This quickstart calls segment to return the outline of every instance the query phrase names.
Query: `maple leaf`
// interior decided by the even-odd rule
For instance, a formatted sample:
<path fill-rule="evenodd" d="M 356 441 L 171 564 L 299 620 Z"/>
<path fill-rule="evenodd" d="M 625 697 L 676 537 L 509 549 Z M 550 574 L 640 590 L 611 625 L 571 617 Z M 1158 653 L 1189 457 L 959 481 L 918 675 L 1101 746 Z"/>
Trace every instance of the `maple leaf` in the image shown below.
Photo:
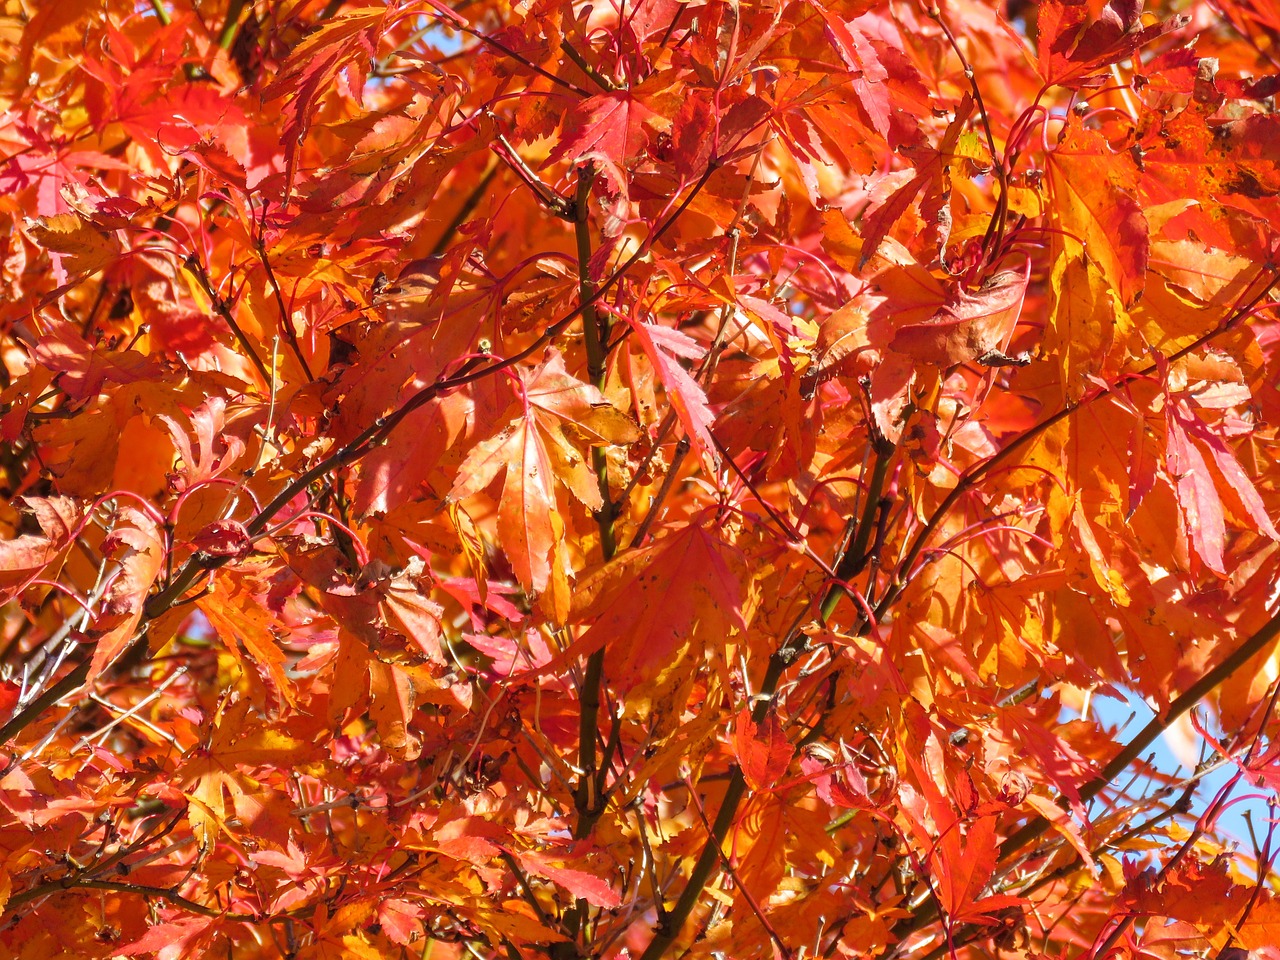
<path fill-rule="evenodd" d="M 55 279 L 61 284 L 65 284 L 69 277 L 95 271 L 114 261 L 120 253 L 120 245 L 113 235 L 103 232 L 73 212 L 27 220 L 26 230 L 34 240 L 53 255 Z"/>
<path fill-rule="evenodd" d="M 1049 354 L 1057 358 L 1062 372 L 1063 394 L 1074 401 L 1084 394 L 1092 385 L 1091 377 L 1103 367 L 1113 336 L 1113 305 L 1103 294 L 1103 281 L 1099 268 L 1079 258 L 1064 254 L 1055 261 L 1050 281 L 1054 294 L 1050 336 L 1046 344 Z"/>
<path fill-rule="evenodd" d="M 245 445 L 239 437 L 225 434 L 225 400 L 212 396 L 190 413 L 190 423 L 195 432 L 197 443 L 193 446 L 184 427 L 173 418 L 164 414 L 157 416 L 168 428 L 181 459 L 181 477 L 185 488 L 204 482 L 224 472 L 244 453 Z M 214 452 L 219 443 L 222 448 L 222 452 Z"/>
<path fill-rule="evenodd" d="M 898 186 L 872 210 L 864 214 L 860 241 L 862 252 L 858 268 L 863 269 L 878 250 L 882 241 L 922 190 L 928 189 L 937 198 L 933 201 L 940 209 L 949 192 L 949 164 L 955 159 L 955 152 L 974 108 L 973 98 L 967 96 L 958 107 L 936 151 L 924 151 L 917 149 L 906 151 L 916 159 L 915 172 L 906 183 Z"/>
<path fill-rule="evenodd" d="M 191 951 L 198 950 L 202 942 L 206 941 L 218 923 L 214 918 L 198 916 L 191 917 L 175 916 L 148 928 L 137 940 L 117 946 L 117 952 L 124 956 L 154 955 L 157 960 L 179 960 L 184 956 L 189 956 Z"/>
<path fill-rule="evenodd" d="M 863 808 L 869 804 L 868 786 L 864 777 L 851 760 L 837 767 L 830 767 L 822 757 L 814 754 L 821 752 L 821 748 L 811 745 L 809 750 L 800 757 L 799 766 L 805 776 L 814 780 L 819 798 L 828 804 L 848 808 Z"/>
<path fill-rule="evenodd" d="M 40 534 L 23 534 L 13 539 L 0 542 L 0 592 L 7 597 L 16 594 L 57 560 L 79 532 L 85 519 L 85 509 L 82 503 L 72 498 L 63 497 L 49 498 L 27 497 L 22 501 L 40 528 Z"/>
<path fill-rule="evenodd" d="M 708 637 L 722 638 L 743 626 L 741 587 L 733 568 L 734 552 L 703 527 L 695 523 L 640 549 L 628 551 L 580 580 L 574 597 L 575 617 L 591 625 L 570 649 L 583 656 L 603 647 L 606 651 L 606 665 L 611 676 L 624 686 L 645 681 L 660 682 L 679 670 L 683 657 L 697 654 L 697 643 Z"/>
<path fill-rule="evenodd" d="M 582 101 L 565 117 L 563 136 L 548 155 L 546 163 L 552 164 L 568 158 L 575 163 L 593 160 L 598 162 L 608 171 L 612 183 L 623 189 L 628 181 L 625 171 L 645 150 L 650 136 L 649 129 L 658 118 L 638 97 L 636 90 L 622 90 L 601 94 Z"/>
<path fill-rule="evenodd" d="M 715 445 L 710 429 L 716 418 L 708 405 L 704 390 L 680 363 L 679 359 L 700 359 L 705 351 L 688 336 L 679 331 L 655 324 L 639 323 L 632 327 L 664 386 L 689 438 L 700 455 L 716 460 Z"/>
<path fill-rule="evenodd" d="M 817 9 L 822 17 L 826 33 L 848 68 L 854 73 L 853 87 L 876 132 L 883 136 L 889 133 L 891 108 L 886 81 L 889 76 L 869 39 L 851 20 L 875 5 L 863 2 L 841 5 L 839 15 L 815 0 L 809 0 L 810 4 Z"/>
<path fill-rule="evenodd" d="M 750 710 L 745 708 L 738 715 L 735 723 L 734 744 L 735 753 L 749 787 L 755 791 L 765 790 L 778 781 L 785 772 L 795 749 L 783 732 L 775 714 L 770 712 L 759 726 L 752 719 Z"/>
<path fill-rule="evenodd" d="M 199 608 L 208 620 L 210 626 L 223 641 L 228 652 L 243 665 L 248 665 L 260 672 L 273 697 L 292 703 L 294 699 L 292 687 L 285 673 L 285 657 L 276 640 L 276 633 L 283 633 L 283 629 L 272 621 L 268 613 L 252 595 L 243 590 L 230 595 L 213 593 L 197 601 Z"/>
<path fill-rule="evenodd" d="M 317 600 L 322 609 L 330 611 L 343 626 L 344 632 L 358 639 L 374 656 L 389 663 L 412 665 L 426 663 L 440 669 L 446 662 L 441 621 L 444 609 L 430 597 L 433 581 L 421 556 L 412 556 L 401 569 L 394 569 L 381 560 L 372 560 L 355 576 L 342 572 L 340 554 L 333 548 L 320 548 L 291 554 L 291 567 L 304 582 L 318 589 Z"/>
<path fill-rule="evenodd" d="M 106 384 L 127 384 L 145 380 L 154 376 L 157 370 L 153 360 L 136 351 L 114 351 L 93 347 L 68 324 L 57 324 L 48 336 L 42 337 L 36 354 L 41 363 L 63 375 L 61 380 L 67 393 L 76 400 L 88 400 L 98 395 Z"/>
<path fill-rule="evenodd" d="M 632 4 L 260 3 L 143 4 L 44 4 L 2 21 L 8 68 L 0 124 L 0 486 L 0 714 L 0 955 L 163 958 L 192 954 L 375 958 L 391 952 L 664 957 L 680 953 L 884 956 L 903 945 L 942 944 L 955 955 L 1073 954 L 1090 941 L 1123 951 L 1264 950 L 1276 941 L 1277 901 L 1224 838 L 1238 809 L 1280 789 L 1267 740 L 1278 661 L 1280 329 L 1275 319 L 1280 120 L 1269 108 L 1280 16 L 1263 0 L 1045 0 L 1037 4 L 641 0 Z M 1198 701 L 1214 706 L 1200 735 L 1243 766 L 1188 847 L 1180 834 L 1209 801 L 1145 766 L 1152 744 Z M 1156 712 L 1140 731 L 1114 722 L 1107 702 L 1134 692 Z"/>
<path fill-rule="evenodd" d="M 515 851 L 515 857 L 528 873 L 548 879 L 567 890 L 574 896 L 606 909 L 614 909 L 622 903 L 621 897 L 612 889 L 607 881 L 587 871 L 556 865 L 548 854 L 527 850 Z"/>
<path fill-rule="evenodd" d="M 1225 519 L 1221 500 L 1208 464 L 1201 450 L 1202 445 L 1208 448 L 1211 459 L 1244 505 L 1260 532 L 1274 540 L 1280 537 L 1255 487 L 1223 440 L 1212 432 L 1189 408 L 1184 398 L 1179 397 L 1168 404 L 1166 419 L 1168 433 L 1167 466 L 1177 486 L 1179 504 L 1182 508 L 1186 527 L 1198 554 L 1208 567 L 1216 573 L 1226 574 L 1222 549 L 1226 538 Z"/>
<path fill-rule="evenodd" d="M 296 148 L 312 123 L 316 102 L 323 92 L 325 81 L 344 66 L 353 72 L 353 88 L 358 90 L 364 83 L 364 63 L 375 54 L 376 39 L 385 27 L 391 10 L 368 7 L 337 15 L 293 48 L 288 59 L 272 82 L 262 89 L 261 94 L 266 99 L 284 97 L 288 101 L 289 121 L 285 130 L 284 152 L 288 167 L 292 169 L 296 161 Z"/>
<path fill-rule="evenodd" d="M 94 619 L 89 635 L 96 639 L 89 675 L 90 680 L 96 678 L 135 638 L 136 631 L 144 616 L 146 598 L 162 569 L 167 552 L 160 526 L 152 515 L 129 505 L 120 508 L 118 521 L 104 543 L 104 552 L 113 557 L 118 566 L 104 595 L 101 614 Z"/>
<path fill-rule="evenodd" d="M 248 777 L 246 769 L 286 762 L 301 755 L 303 742 L 281 731 L 246 723 L 250 708 L 248 700 L 240 700 L 220 711 L 213 719 L 207 745 L 193 752 L 182 764 L 181 773 L 183 788 L 189 800 L 188 816 L 195 836 L 203 851 L 207 852 L 228 827 L 228 796 L 235 803 L 252 793 L 260 793 L 264 789 Z"/>
<path fill-rule="evenodd" d="M 378 921 L 384 934 L 396 944 L 407 946 L 424 940 L 427 935 L 422 921 L 428 912 L 422 904 L 403 899 L 393 898 L 380 902 L 378 909 Z"/>
<path fill-rule="evenodd" d="M 1074 118 L 1064 132 L 1064 147 L 1050 156 L 1050 187 L 1056 202 L 1051 209 L 1057 226 L 1063 231 L 1064 243 L 1069 251 L 1079 251 L 1099 267 L 1105 280 L 1118 295 L 1123 306 L 1132 306 L 1143 292 L 1149 258 L 1148 225 L 1140 204 L 1131 192 L 1138 173 L 1129 160 L 1116 161 L 1099 132 L 1082 129 Z"/>
<path fill-rule="evenodd" d="M 1140 18 L 1143 3 L 1133 0 L 1110 0 L 1101 10 L 1096 20 L 1089 24 L 1090 5 L 1087 0 L 1049 0 L 1039 5 L 1038 32 L 1039 69 L 1046 82 L 1062 83 L 1083 78 L 1133 54 L 1137 50 L 1157 38 L 1184 25 L 1186 21 L 1182 16 L 1144 27 Z"/>
<path fill-rule="evenodd" d="M 460 466 L 458 478 L 446 499 L 457 502 L 480 492 L 500 475 L 505 477 L 499 503 L 498 534 L 519 581 L 538 593 L 545 589 L 552 574 L 552 553 L 563 534 L 564 522 L 559 513 L 555 490 L 558 481 L 589 509 L 599 509 L 602 502 L 598 483 L 577 444 L 597 446 L 629 443 L 639 436 L 634 425 L 603 398 L 597 389 L 568 375 L 561 354 L 552 350 L 544 361 L 522 379 L 521 413 L 496 435 L 476 445 Z"/>

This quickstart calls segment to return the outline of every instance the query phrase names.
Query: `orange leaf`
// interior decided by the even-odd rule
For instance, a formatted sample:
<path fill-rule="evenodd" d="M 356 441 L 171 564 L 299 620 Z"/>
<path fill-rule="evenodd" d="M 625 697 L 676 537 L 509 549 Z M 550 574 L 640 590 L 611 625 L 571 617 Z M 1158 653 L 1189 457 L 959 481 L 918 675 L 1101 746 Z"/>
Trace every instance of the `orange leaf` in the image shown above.
<path fill-rule="evenodd" d="M 130 506 L 120 508 L 117 525 L 104 543 L 104 552 L 114 555 L 119 567 L 103 599 L 101 614 L 94 620 L 91 635 L 98 635 L 87 681 L 92 682 L 134 640 L 136 630 L 143 617 L 147 595 L 163 567 L 166 551 L 159 526 L 149 514 Z"/>
<path fill-rule="evenodd" d="M 606 879 L 587 871 L 560 866 L 552 863 L 547 855 L 532 851 L 515 851 L 515 857 L 527 872 L 551 880 L 574 896 L 604 909 L 614 909 L 622 903 L 621 898 Z"/>
<path fill-rule="evenodd" d="M 994 362 L 1001 360 L 1021 311 L 1029 274 L 1005 271 L 989 277 L 976 292 L 972 293 L 958 286 L 952 292 L 952 299 L 927 320 L 898 327 L 889 348 L 923 362 L 945 367 L 989 358 Z"/>
<path fill-rule="evenodd" d="M 566 372 L 559 352 L 549 351 L 546 360 L 526 376 L 523 385 L 523 412 L 496 435 L 476 445 L 463 462 L 447 499 L 452 503 L 477 494 L 500 475 L 505 477 L 499 503 L 497 531 L 503 548 L 520 582 L 537 593 L 546 589 L 551 575 L 552 553 L 564 530 L 554 490 L 556 478 L 588 508 L 598 509 L 601 503 L 599 485 L 577 443 L 583 440 L 594 446 L 631 442 L 639 435 L 633 423 L 605 400 L 596 388 L 575 379 Z"/>

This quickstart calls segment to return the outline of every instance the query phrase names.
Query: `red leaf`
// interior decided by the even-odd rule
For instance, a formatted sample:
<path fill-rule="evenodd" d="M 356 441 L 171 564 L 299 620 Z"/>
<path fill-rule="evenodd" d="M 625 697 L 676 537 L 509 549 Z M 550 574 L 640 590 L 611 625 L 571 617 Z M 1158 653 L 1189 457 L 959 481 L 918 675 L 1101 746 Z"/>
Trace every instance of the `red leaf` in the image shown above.
<path fill-rule="evenodd" d="M 377 726 L 383 746 L 394 758 L 410 761 L 416 759 L 421 752 L 421 740 L 409 729 L 417 700 L 417 692 L 410 676 L 398 666 L 376 660 L 369 663 L 370 699 L 369 715 Z"/>
<path fill-rule="evenodd" d="M 690 647 L 712 637 L 719 641 L 744 626 L 742 584 L 728 561 L 736 553 L 701 526 L 691 525 L 638 549 L 626 551 L 579 580 L 574 597 L 573 617 L 591 626 L 573 643 L 537 669 L 517 676 L 523 680 L 551 672 L 604 647 L 608 675 L 624 687 L 666 676 L 682 669 Z"/>
<path fill-rule="evenodd" d="M 606 879 L 586 871 L 554 865 L 545 854 L 531 851 L 514 851 L 515 857 L 527 872 L 550 880 L 573 895 L 603 909 L 612 909 L 621 905 L 621 898 Z"/>
<path fill-rule="evenodd" d="M 387 899 L 378 906 L 378 921 L 387 937 L 397 944 L 407 946 L 423 940 L 426 934 L 423 922 L 425 912 L 422 906 L 404 899 Z"/>
<path fill-rule="evenodd" d="M 861 772 L 853 761 L 847 757 L 843 763 L 832 765 L 826 760 L 807 751 L 799 759 L 800 768 L 807 778 L 814 781 L 819 798 L 825 803 L 839 807 L 865 809 L 870 805 L 868 786 Z M 809 751 L 817 751 L 819 746 L 810 746 Z"/>
<path fill-rule="evenodd" d="M 1207 463 L 1197 446 L 1188 438 L 1183 419 L 1177 415 L 1175 402 L 1167 406 L 1167 431 L 1166 464 L 1169 472 L 1176 485 L 1178 503 L 1182 509 L 1187 534 L 1197 554 L 1212 571 L 1221 575 L 1225 574 L 1223 551 L 1225 539 L 1225 522 L 1221 503 Z"/>
<path fill-rule="evenodd" d="M 888 77 L 888 72 L 881 63 L 871 42 L 848 18 L 853 18 L 870 9 L 875 4 L 861 2 L 843 6 L 839 16 L 815 0 L 809 0 L 823 17 L 824 31 L 846 65 L 855 75 L 852 81 L 852 86 L 874 129 L 883 137 L 889 133 L 891 118 L 891 107 L 887 86 L 883 83 Z"/>
<path fill-rule="evenodd" d="M 19 591 L 59 556 L 79 532 L 84 518 L 84 509 L 82 503 L 67 497 L 42 498 L 26 497 L 22 501 L 35 517 L 42 532 L 38 535 L 26 534 L 0 543 L 0 596 L 6 599 Z"/>
<path fill-rule="evenodd" d="M 644 153 L 648 137 L 646 127 L 657 119 L 653 111 L 638 101 L 630 91 L 614 91 L 595 96 L 575 106 L 566 118 L 564 135 L 548 156 L 547 163 L 552 164 L 568 158 L 573 164 L 586 160 L 598 160 L 610 171 L 610 179 L 623 191 L 627 182 L 626 170 Z"/>
<path fill-rule="evenodd" d="M 1096 21 L 1086 26 L 1090 5 L 1089 0 L 1047 0 L 1040 4 L 1038 24 L 1038 56 L 1040 73 L 1048 83 L 1062 83 L 1094 74 L 1131 55 L 1143 45 L 1186 24 L 1186 18 L 1181 16 L 1146 27 L 1141 26 L 1142 0 L 1112 0 L 1101 11 Z"/>
<path fill-rule="evenodd" d="M 679 362 L 677 358 L 698 359 L 706 352 L 692 338 L 678 330 L 651 323 L 634 323 L 633 328 L 647 356 L 654 367 L 697 453 L 714 461 L 718 461 L 710 428 L 716 418 L 707 404 L 705 392 Z"/>
<path fill-rule="evenodd" d="M 1139 415 L 1134 424 L 1129 441 L 1129 472 L 1130 482 L 1128 490 L 1126 520 L 1131 519 L 1143 500 L 1153 487 L 1156 477 L 1156 460 L 1147 437 L 1147 428 L 1145 418 Z"/>
<path fill-rule="evenodd" d="M 671 160 L 677 169 L 688 171 L 703 170 L 716 149 L 711 101 L 707 91 L 695 90 L 684 101 L 673 122 Z"/>
<path fill-rule="evenodd" d="M 213 933 L 218 918 L 199 916 L 179 916 L 173 919 L 164 921 L 147 928 L 144 933 L 133 942 L 113 947 L 113 953 L 124 956 L 135 956 L 145 954 L 154 954 L 156 960 L 177 960 L 202 953 L 200 945 L 206 934 Z"/>
<path fill-rule="evenodd" d="M 1249 476 L 1245 472 L 1232 451 L 1221 437 L 1215 433 L 1192 411 L 1184 398 L 1179 397 L 1172 407 L 1173 418 L 1182 429 L 1209 450 L 1215 464 L 1241 502 L 1260 532 L 1273 540 L 1280 540 L 1280 535 L 1269 515 L 1266 506 Z"/>
<path fill-rule="evenodd" d="M 1050 154 L 1051 184 L 1054 201 L 1053 217 L 1073 248 L 1078 249 L 1097 266 L 1126 307 L 1136 303 L 1145 286 L 1150 253 L 1149 228 L 1142 208 L 1124 177 L 1135 175 L 1129 156 L 1118 160 L 1112 155 L 1103 137 L 1096 131 L 1081 128 L 1079 119 L 1072 114 L 1064 134 L 1068 147 Z"/>
<path fill-rule="evenodd" d="M 904 183 L 891 177 L 899 176 L 899 172 L 889 173 L 883 181 L 895 186 L 891 193 L 876 206 L 864 213 L 862 220 L 862 250 L 858 265 L 861 270 L 878 251 L 883 240 L 921 192 L 928 186 L 932 185 L 931 195 L 937 195 L 942 202 L 950 196 L 950 181 L 948 167 L 961 134 L 965 131 L 976 102 L 967 94 L 956 108 L 955 114 L 936 150 L 927 152 L 917 161 L 913 175 Z"/>
<path fill-rule="evenodd" d="M 453 858 L 481 864 L 498 855 L 502 851 L 497 842 L 510 834 L 504 825 L 487 821 L 479 817 L 462 816 L 436 825 L 433 832 L 430 846 Z"/>
<path fill-rule="evenodd" d="M 258 93 L 265 101 L 284 96 L 286 103 L 281 112 L 287 117 L 281 142 L 288 170 L 287 182 L 292 184 L 298 145 L 304 138 L 316 116 L 315 106 L 330 79 L 342 68 L 349 67 L 356 77 L 352 86 L 357 93 L 363 85 L 363 74 L 370 58 L 376 55 L 377 38 L 385 29 L 393 11 L 384 7 L 366 7 L 333 17 L 296 45 L 272 82 Z"/>
<path fill-rule="evenodd" d="M 458 502 L 485 489 L 500 474 L 504 475 L 497 526 L 504 550 L 521 584 L 541 593 L 551 580 L 553 553 L 562 536 L 563 522 L 554 492 L 557 480 L 590 509 L 598 509 L 602 501 L 597 479 L 577 446 L 583 439 L 590 445 L 626 444 L 639 436 L 635 424 L 605 400 L 598 389 L 567 374 L 560 354 L 551 350 L 544 362 L 527 374 L 522 382 L 523 412 L 492 437 L 474 446 L 466 457 L 447 499 Z"/>
<path fill-rule="evenodd" d="M 191 545 L 200 551 L 211 556 L 240 558 L 246 556 L 252 548 L 252 542 L 243 524 L 234 520 L 219 520 L 206 525 L 191 539 Z"/>
<path fill-rule="evenodd" d="M 196 436 L 196 445 L 192 445 L 185 428 L 170 416 L 159 414 L 157 418 L 166 424 L 182 461 L 181 473 L 184 489 L 215 476 L 227 469 L 244 452 L 244 443 L 237 437 L 224 434 L 225 401 L 219 397 L 211 397 L 188 415 Z"/>
<path fill-rule="evenodd" d="M 736 720 L 733 741 L 734 752 L 749 787 L 755 791 L 765 790 L 776 784 L 786 771 L 795 749 L 781 728 L 775 711 L 771 710 L 758 727 L 753 721 L 750 708 L 743 707 Z"/>

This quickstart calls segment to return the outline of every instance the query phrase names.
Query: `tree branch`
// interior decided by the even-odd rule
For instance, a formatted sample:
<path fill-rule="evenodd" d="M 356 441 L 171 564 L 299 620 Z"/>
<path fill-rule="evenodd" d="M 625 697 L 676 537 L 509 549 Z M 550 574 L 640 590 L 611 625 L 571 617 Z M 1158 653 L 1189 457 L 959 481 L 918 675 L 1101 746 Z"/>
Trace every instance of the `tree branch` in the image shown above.
<path fill-rule="evenodd" d="M 5 912 L 10 913 L 25 904 L 40 897 L 77 889 L 106 891 L 141 895 L 165 900 L 190 912 L 207 917 L 214 918 L 223 916 L 227 912 L 210 908 L 180 895 L 169 889 L 114 881 L 65 879 L 42 884 L 32 889 L 12 896 L 6 905 Z"/>
<path fill-rule="evenodd" d="M 676 904 L 656 925 L 654 937 L 639 960 L 659 960 L 675 940 L 697 903 L 722 855 L 721 848 L 735 819 L 738 807 L 748 791 L 741 765 L 734 764 L 731 769 L 729 784 L 707 841 Z M 774 707 L 773 700 L 785 670 L 799 656 L 808 639 L 802 629 L 804 613 L 790 629 L 784 642 L 771 656 L 751 713 L 753 723 L 761 724 Z M 880 498 L 888 468 L 880 464 L 892 456 L 894 448 L 888 444 L 876 446 L 871 480 L 868 491 L 868 503 L 876 503 Z M 825 623 L 835 605 L 831 598 L 840 595 L 843 589 L 838 583 L 830 582 L 819 602 L 818 619 Z M 839 570 L 844 564 L 847 553 L 835 559 L 834 567 Z"/>

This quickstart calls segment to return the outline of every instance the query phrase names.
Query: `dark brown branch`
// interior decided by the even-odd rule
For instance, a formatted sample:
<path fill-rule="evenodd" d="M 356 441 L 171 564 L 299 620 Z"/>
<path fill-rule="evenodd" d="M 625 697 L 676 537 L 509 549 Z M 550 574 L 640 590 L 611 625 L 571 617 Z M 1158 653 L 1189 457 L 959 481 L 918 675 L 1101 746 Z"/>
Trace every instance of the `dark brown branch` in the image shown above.
<path fill-rule="evenodd" d="M 598 389 L 604 389 L 606 372 L 603 344 L 608 341 L 609 327 L 607 316 L 595 309 L 596 288 L 590 276 L 592 253 L 589 214 L 590 193 L 596 176 L 594 167 L 579 169 L 576 198 L 573 205 L 580 303 L 585 304 L 582 315 L 589 381 Z M 601 689 L 603 682 L 604 649 L 600 649 L 588 657 L 580 692 L 581 700 L 579 734 L 578 782 L 575 800 L 578 816 L 574 835 L 580 839 L 588 835 L 603 811 L 597 777 L 596 753 Z M 600 538 L 602 559 L 606 564 L 615 554 L 617 548 L 614 527 L 614 507 L 609 485 L 607 454 L 603 447 L 595 446 L 590 450 L 602 506 L 594 513 Z"/>
<path fill-rule="evenodd" d="M 50 882 L 11 897 L 7 904 L 5 912 L 10 913 L 25 904 L 41 897 L 78 889 L 128 893 L 165 900 L 190 912 L 207 917 L 219 917 L 224 915 L 225 911 L 213 909 L 184 897 L 168 889 L 143 885 L 101 880 L 78 880 L 69 878 L 64 880 Z"/>
<path fill-rule="evenodd" d="M 461 226 L 473 213 L 489 188 L 500 167 L 499 161 L 495 158 L 489 164 L 459 210 L 446 226 L 429 253 L 428 257 L 437 257 L 443 254 Z"/>

